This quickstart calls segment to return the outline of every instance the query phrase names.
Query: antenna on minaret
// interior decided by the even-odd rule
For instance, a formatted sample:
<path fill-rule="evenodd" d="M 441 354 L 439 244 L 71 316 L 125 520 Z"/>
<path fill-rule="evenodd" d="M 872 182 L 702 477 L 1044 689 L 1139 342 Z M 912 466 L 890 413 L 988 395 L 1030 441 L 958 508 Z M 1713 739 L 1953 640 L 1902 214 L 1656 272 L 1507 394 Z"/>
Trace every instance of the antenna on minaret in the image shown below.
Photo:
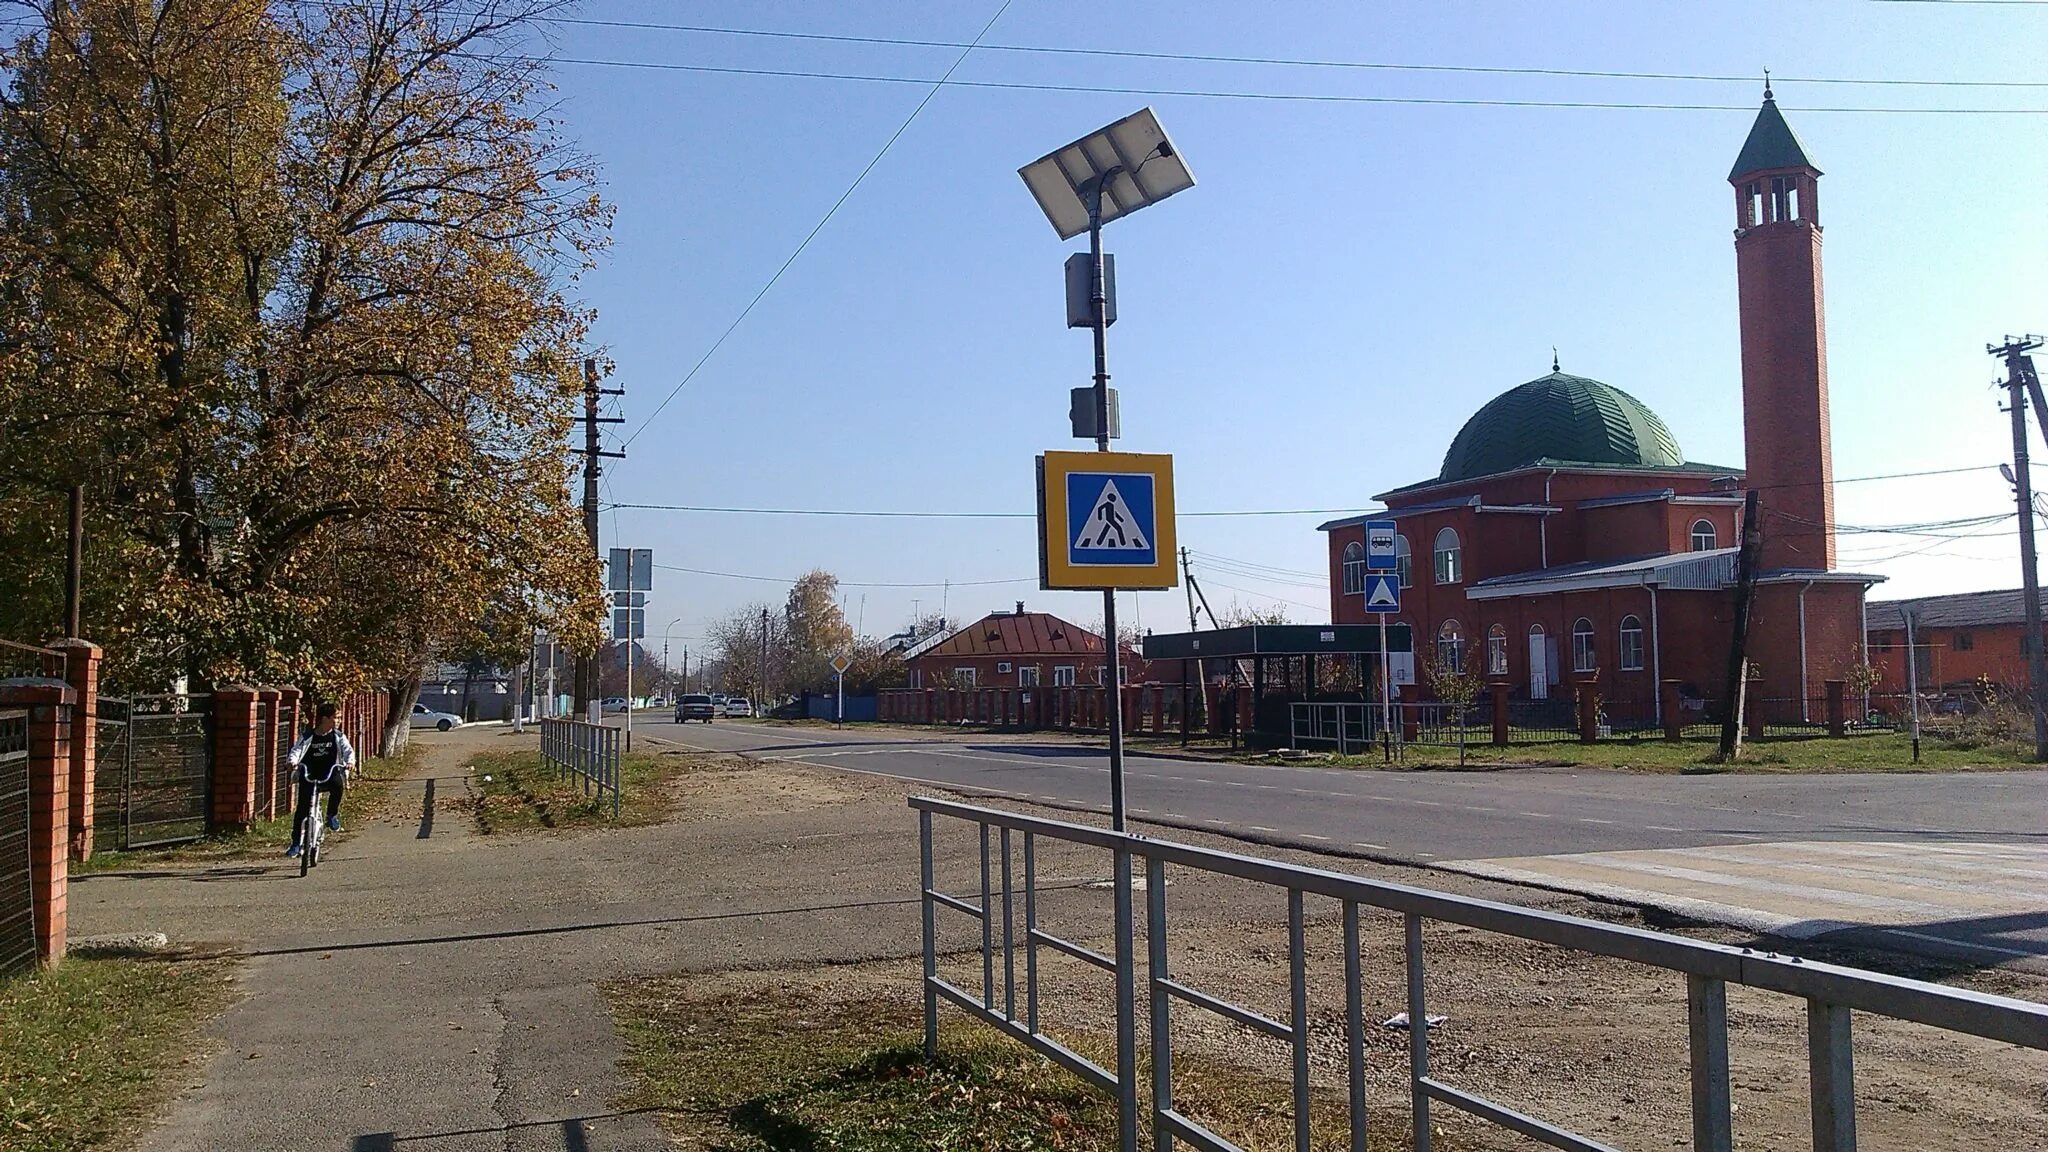
<path fill-rule="evenodd" d="M 1770 82 L 1769 72 L 1767 68 L 1763 69 L 1764 84 L 1764 99 L 1768 101 L 1773 100 L 1774 98 Z"/>
<path fill-rule="evenodd" d="M 1552 367 L 1553 373 L 1559 372 L 1560 368 L 1557 348 L 1553 345 L 1553 363 Z"/>

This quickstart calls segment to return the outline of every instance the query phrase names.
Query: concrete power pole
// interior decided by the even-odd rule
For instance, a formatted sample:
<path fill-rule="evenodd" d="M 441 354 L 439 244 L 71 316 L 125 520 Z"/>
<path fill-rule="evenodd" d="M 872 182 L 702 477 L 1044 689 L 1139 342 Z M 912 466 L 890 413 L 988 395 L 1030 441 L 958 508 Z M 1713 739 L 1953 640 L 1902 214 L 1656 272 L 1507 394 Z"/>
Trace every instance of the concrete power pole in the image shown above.
<path fill-rule="evenodd" d="M 1741 540 L 1737 558 L 1735 614 L 1724 694 L 1724 710 L 1717 754 L 1718 761 L 1731 762 L 1738 756 L 1748 683 L 1747 643 L 1761 541 L 1761 529 L 1757 492 L 1753 489 L 1746 493 L 1741 524 Z"/>
<path fill-rule="evenodd" d="M 2008 338 L 2003 345 L 1988 346 L 1988 351 L 2005 360 L 2013 443 L 2012 479 L 2019 520 L 2023 595 L 2026 633 L 2022 640 L 2028 666 L 2030 704 L 2034 727 L 2036 761 L 2048 761 L 2048 701 L 2044 701 L 2043 686 L 2048 681 L 2042 648 L 2042 620 L 2035 537 L 2035 513 L 2031 484 L 2026 410 L 2030 391 L 2038 393 L 2040 387 L 2028 352 L 2043 345 L 2039 337 Z"/>
<path fill-rule="evenodd" d="M 600 378 L 595 358 L 586 358 L 584 362 L 584 447 L 570 451 L 584 456 L 582 510 L 588 544 L 594 556 L 603 557 L 599 545 L 599 487 L 603 458 L 624 458 L 624 452 L 608 452 L 601 449 L 599 425 L 624 423 L 622 417 L 605 418 L 598 414 L 602 395 L 623 395 L 623 389 L 600 388 Z M 578 654 L 574 678 L 575 714 L 589 720 L 592 706 L 601 695 L 600 662 L 596 653 Z"/>
<path fill-rule="evenodd" d="M 764 607 L 761 611 L 761 635 L 759 680 L 760 708 L 764 713 L 768 705 L 768 658 L 770 621 L 768 608 Z"/>

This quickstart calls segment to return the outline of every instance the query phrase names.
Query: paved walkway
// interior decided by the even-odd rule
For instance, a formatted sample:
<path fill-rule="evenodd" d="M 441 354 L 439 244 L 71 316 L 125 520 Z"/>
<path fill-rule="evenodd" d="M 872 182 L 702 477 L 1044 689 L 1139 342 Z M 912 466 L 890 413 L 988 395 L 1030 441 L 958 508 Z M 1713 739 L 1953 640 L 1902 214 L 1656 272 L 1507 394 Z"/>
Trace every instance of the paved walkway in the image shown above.
<path fill-rule="evenodd" d="M 500 728 L 431 736 L 421 775 L 398 786 L 384 814 L 354 814 L 351 833 L 306 880 L 293 862 L 86 876 L 73 887 L 73 930 L 85 934 L 163 929 L 180 943 L 214 942 L 246 951 L 242 999 L 211 1028 L 219 1049 L 197 1085 L 141 1144 L 145 1152 L 360 1150 L 652 1150 L 673 1147 L 650 1116 L 617 1111 L 619 1045 L 598 991 L 598 982 L 643 973 L 916 954 L 915 839 L 871 819 L 854 856 L 897 864 L 848 875 L 839 839 L 815 836 L 800 814 L 768 804 L 748 818 L 498 842 L 472 836 L 462 766 L 475 749 L 518 740 Z M 777 869 L 775 885 L 759 883 L 763 864 Z M 887 809 L 907 820 L 898 798 Z"/>

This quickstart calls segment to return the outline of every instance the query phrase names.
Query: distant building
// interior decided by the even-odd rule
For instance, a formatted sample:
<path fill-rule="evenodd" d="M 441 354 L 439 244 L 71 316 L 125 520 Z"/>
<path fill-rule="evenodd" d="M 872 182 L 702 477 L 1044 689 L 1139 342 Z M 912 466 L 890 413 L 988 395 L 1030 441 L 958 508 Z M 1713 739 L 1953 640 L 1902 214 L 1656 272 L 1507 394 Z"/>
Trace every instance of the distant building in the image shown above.
<path fill-rule="evenodd" d="M 1020 600 L 1013 612 L 994 612 L 964 627 L 931 635 L 904 651 L 908 688 L 972 687 L 1095 686 L 1106 683 L 1106 661 L 1103 637 L 1046 612 L 1028 612 Z M 1142 658 L 1127 648 L 1122 654 L 1125 683 L 1138 684 L 1154 678 Z"/>
<path fill-rule="evenodd" d="M 2008 689 L 2023 688 L 2027 683 L 2026 632 L 2022 591 L 2010 589 L 1871 602 L 1868 607 L 1868 642 L 1872 661 L 1880 672 L 1879 691 L 1900 692 L 1906 690 L 1909 622 L 1917 685 L 1922 692 L 1961 687 L 1983 680 Z"/>
<path fill-rule="evenodd" d="M 1733 170 L 1746 470 L 1688 461 L 1664 420 L 1621 388 L 1557 370 L 1509 390 L 1483 406 L 1454 437 L 1437 475 L 1381 494 L 1386 512 L 1326 522 L 1333 622 L 1366 623 L 1363 522 L 1386 517 L 1398 522 L 1403 622 L 1412 625 L 1418 658 L 1509 679 L 1516 699 L 1570 696 L 1572 680 L 1590 675 L 1614 720 L 1648 722 L 1659 712 L 1659 679 L 1682 680 L 1685 698 L 1717 700 L 1723 694 L 1734 612 L 1739 525 L 1745 492 L 1758 493 L 1762 540 L 1749 652 L 1778 715 L 1824 694 L 1824 682 L 1861 658 L 1863 596 L 1881 576 L 1836 571 L 1817 180 L 1820 176 L 1768 93 Z M 1427 696 L 1426 681 L 1407 693 Z"/>

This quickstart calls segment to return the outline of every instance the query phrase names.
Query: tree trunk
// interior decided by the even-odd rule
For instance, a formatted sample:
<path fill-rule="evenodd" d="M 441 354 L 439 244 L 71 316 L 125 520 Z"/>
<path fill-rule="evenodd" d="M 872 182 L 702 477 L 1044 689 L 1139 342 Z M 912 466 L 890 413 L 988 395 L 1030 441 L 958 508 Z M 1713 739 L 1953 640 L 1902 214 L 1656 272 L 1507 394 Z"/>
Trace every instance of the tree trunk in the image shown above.
<path fill-rule="evenodd" d="M 412 710 L 419 697 L 423 681 L 420 673 L 416 672 L 394 682 L 386 689 L 389 705 L 385 726 L 381 736 L 379 756 L 394 757 L 402 754 L 409 744 Z"/>

